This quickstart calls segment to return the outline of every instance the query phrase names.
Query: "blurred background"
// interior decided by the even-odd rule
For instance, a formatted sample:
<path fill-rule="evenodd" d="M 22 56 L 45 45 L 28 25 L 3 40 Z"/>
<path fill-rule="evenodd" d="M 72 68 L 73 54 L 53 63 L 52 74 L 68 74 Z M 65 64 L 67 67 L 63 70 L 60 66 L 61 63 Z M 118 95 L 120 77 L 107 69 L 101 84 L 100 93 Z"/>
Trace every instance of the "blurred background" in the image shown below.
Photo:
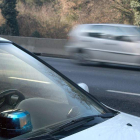
<path fill-rule="evenodd" d="M 5 0 L 0 0 L 1 5 L 0 18 L 0 34 L 11 35 L 16 35 L 32 37 L 55 38 L 63 39 L 67 38 L 67 34 L 72 27 L 77 24 L 94 23 L 112 23 L 131 24 L 140 25 L 139 11 L 140 12 L 139 6 L 140 4 L 139 0 L 11 0 L 13 1 Z M 12 28 L 18 29 L 16 33 L 11 32 Z M 8 10 L 13 11 L 8 13 Z M 10 24 L 9 21 L 13 21 Z M 8 25 L 8 28 L 4 27 Z"/>

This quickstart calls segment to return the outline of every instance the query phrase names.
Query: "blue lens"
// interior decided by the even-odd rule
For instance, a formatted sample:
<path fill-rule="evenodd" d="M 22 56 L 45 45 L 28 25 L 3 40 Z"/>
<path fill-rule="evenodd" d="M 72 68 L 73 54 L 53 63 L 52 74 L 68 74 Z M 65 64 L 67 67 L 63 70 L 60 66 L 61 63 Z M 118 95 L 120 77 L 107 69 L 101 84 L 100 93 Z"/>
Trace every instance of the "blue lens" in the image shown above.
<path fill-rule="evenodd" d="M 3 112 L 0 115 L 0 132 L 7 135 L 21 135 L 28 132 L 32 131 L 32 126 L 30 114 L 29 112 L 21 110 L 11 110 Z"/>

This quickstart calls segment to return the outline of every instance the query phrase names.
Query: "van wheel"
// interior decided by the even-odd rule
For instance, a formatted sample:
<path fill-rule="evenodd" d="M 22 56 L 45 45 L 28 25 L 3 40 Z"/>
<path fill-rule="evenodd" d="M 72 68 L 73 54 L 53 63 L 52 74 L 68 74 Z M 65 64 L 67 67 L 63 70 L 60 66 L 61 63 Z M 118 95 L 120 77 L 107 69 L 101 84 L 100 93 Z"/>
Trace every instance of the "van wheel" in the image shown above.
<path fill-rule="evenodd" d="M 85 50 L 81 49 L 76 50 L 78 51 L 73 52 L 72 57 L 72 58 L 76 63 L 81 64 L 86 64 L 87 62 L 88 54 Z"/>

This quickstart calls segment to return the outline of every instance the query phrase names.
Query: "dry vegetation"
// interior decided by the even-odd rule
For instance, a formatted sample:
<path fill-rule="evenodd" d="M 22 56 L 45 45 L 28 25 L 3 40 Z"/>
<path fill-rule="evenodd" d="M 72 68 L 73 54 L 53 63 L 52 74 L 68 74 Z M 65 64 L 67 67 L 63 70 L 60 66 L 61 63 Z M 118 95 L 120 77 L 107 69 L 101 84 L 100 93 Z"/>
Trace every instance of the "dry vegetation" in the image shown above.
<path fill-rule="evenodd" d="M 116 10 L 111 7 L 112 5 L 112 0 L 53 0 L 52 2 L 48 2 L 43 4 L 43 6 L 38 6 L 26 4 L 19 2 L 17 4 L 17 9 L 19 12 L 19 14 L 17 18 L 19 26 L 20 34 L 22 36 L 32 36 L 54 38 L 66 38 L 66 35 L 70 29 L 70 28 L 76 24 L 87 23 L 120 23 L 120 15 Z M 2 16 L 0 14 L 0 21 L 4 21 Z"/>
<path fill-rule="evenodd" d="M 5 22 L 5 20 L 1 14 L 1 9 L 0 12 L 0 25 L 4 24 Z"/>

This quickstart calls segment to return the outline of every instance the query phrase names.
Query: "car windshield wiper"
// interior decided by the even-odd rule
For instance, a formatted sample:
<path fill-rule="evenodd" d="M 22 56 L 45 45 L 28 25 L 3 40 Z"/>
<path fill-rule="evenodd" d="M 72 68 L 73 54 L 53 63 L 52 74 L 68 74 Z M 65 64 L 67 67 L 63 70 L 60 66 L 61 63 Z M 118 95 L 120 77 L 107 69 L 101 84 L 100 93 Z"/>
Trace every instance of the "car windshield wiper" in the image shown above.
<path fill-rule="evenodd" d="M 41 139 L 39 140 L 43 139 L 42 140 L 44 139 L 53 140 L 58 140 L 58 138 L 53 135 L 60 132 L 68 131 L 74 129 L 74 128 L 79 127 L 85 124 L 90 121 L 94 120 L 96 117 L 107 118 L 111 118 L 115 116 L 117 114 L 115 113 L 107 113 L 105 114 L 95 115 L 83 117 L 73 120 L 57 128 L 52 130 L 53 131 L 49 130 L 50 131 L 49 134 L 46 130 L 46 129 L 41 130 L 36 132 L 29 136 L 27 133 L 27 136 L 24 137 L 24 139 L 29 140 L 36 140 Z M 13 138 L 12 140 L 19 140 L 19 137 L 15 137 L 17 138 Z"/>
<path fill-rule="evenodd" d="M 96 117 L 107 118 L 111 118 L 115 116 L 115 114 L 113 113 L 107 113 L 105 114 L 95 115 L 83 117 L 70 121 L 70 122 L 63 125 L 53 130 L 48 134 L 51 135 L 52 135 L 59 132 L 72 130 L 73 129 L 75 128 L 83 125 L 90 121 L 94 120 Z"/>
<path fill-rule="evenodd" d="M 27 140 L 59 140 L 57 138 L 53 137 L 50 136 L 50 135 L 44 134 L 46 135 L 41 135 L 39 136 L 26 139 Z M 24 138 L 24 140 L 25 140 L 25 139 Z"/>
<path fill-rule="evenodd" d="M 49 130 L 46 129 L 42 129 L 40 130 L 36 130 L 35 132 L 27 133 L 23 135 L 18 136 L 10 139 L 11 140 L 57 140 L 59 139 L 53 136 L 49 135 L 47 131 Z"/>

